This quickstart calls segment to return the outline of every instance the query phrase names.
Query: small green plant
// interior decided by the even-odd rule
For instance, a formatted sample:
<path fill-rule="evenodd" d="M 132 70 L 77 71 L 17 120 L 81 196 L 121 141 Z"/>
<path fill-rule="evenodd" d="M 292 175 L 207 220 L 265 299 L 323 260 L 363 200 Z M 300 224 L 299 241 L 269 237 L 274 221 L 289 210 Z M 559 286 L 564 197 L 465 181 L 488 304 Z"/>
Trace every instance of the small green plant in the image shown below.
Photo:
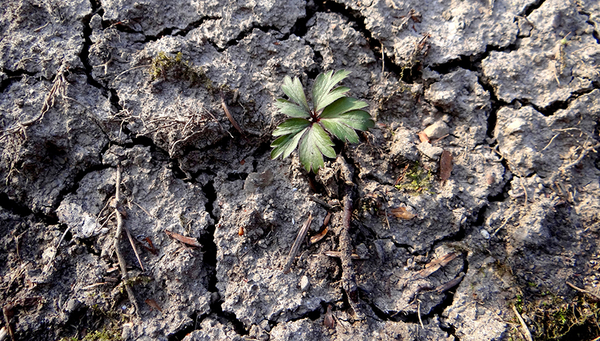
<path fill-rule="evenodd" d="M 93 331 L 84 336 L 81 341 L 118 341 L 122 340 L 119 330 L 116 328 L 111 329 L 105 329 Z M 71 337 L 69 338 L 63 338 L 58 341 L 80 341 L 77 337 Z"/>
<path fill-rule="evenodd" d="M 523 306 L 524 304 L 523 297 L 521 294 L 517 294 L 519 295 L 516 295 L 515 303 L 515 307 L 519 313 L 523 313 Z"/>
<path fill-rule="evenodd" d="M 278 99 L 276 105 L 281 113 L 291 117 L 278 126 L 273 133 L 273 136 L 279 136 L 270 146 L 274 148 L 271 153 L 271 159 L 281 156 L 286 159 L 298 146 L 300 162 L 307 171 L 317 172 L 324 164 L 323 155 L 330 158 L 336 158 L 336 153 L 332 147 L 334 145 L 329 135 L 330 134 L 345 142 L 356 143 L 360 140 L 354 129 L 364 131 L 374 126 L 374 122 L 369 113 L 361 109 L 367 107 L 367 103 L 350 97 L 346 97 L 346 93 L 351 89 L 342 86 L 333 88 L 341 81 L 349 75 L 350 71 L 340 70 L 334 73 L 331 71 L 318 75 L 312 90 L 312 109 L 309 105 L 300 81 L 296 76 L 293 80 L 288 76 L 285 77 L 282 89 L 289 99 Z"/>
<path fill-rule="evenodd" d="M 423 192 L 431 192 L 431 184 L 433 176 L 431 171 L 425 169 L 417 162 L 410 167 L 406 169 L 403 175 L 403 181 L 395 186 L 398 190 L 407 190 L 419 194 Z"/>
<path fill-rule="evenodd" d="M 193 85 L 202 85 L 211 91 L 214 87 L 211 80 L 207 77 L 202 67 L 197 67 L 188 61 L 183 59 L 183 55 L 180 51 L 174 56 L 176 57 L 169 56 L 164 52 L 160 51 L 156 57 L 152 59 L 150 70 L 150 75 L 152 76 L 152 80 L 161 79 L 180 79 L 188 81 Z"/>

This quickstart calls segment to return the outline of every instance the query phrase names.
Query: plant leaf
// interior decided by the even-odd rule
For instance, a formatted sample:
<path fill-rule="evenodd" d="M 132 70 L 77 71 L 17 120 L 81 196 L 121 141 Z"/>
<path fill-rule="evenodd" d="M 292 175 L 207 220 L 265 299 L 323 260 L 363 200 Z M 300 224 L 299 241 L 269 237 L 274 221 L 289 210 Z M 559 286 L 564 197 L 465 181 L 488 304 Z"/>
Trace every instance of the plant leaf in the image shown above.
<path fill-rule="evenodd" d="M 303 108 L 303 107 L 284 99 L 277 99 L 277 102 L 275 104 L 281 113 L 291 117 L 307 118 L 310 117 L 310 113 Z"/>
<path fill-rule="evenodd" d="M 352 110 L 356 110 L 364 108 L 368 106 L 367 102 L 356 100 L 358 99 L 347 97 L 339 99 L 334 102 L 329 106 L 325 107 L 323 111 L 319 117 L 322 118 L 336 117 L 342 114 Z"/>
<path fill-rule="evenodd" d="M 339 139 L 345 142 L 358 143 L 359 138 L 354 129 L 345 124 L 339 119 L 328 119 L 326 120 L 321 120 L 320 122 L 323 127 L 328 131 L 334 135 Z"/>
<path fill-rule="evenodd" d="M 324 164 L 322 154 L 331 158 L 335 158 L 336 154 L 332 147 L 334 145 L 327 133 L 317 124 L 313 124 L 300 142 L 299 149 L 299 153 L 300 161 L 306 170 L 310 172 L 311 170 L 316 173 Z"/>
<path fill-rule="evenodd" d="M 301 118 L 292 118 L 287 120 L 278 126 L 273 132 L 273 136 L 278 136 L 291 134 L 295 134 L 307 127 L 311 124 L 308 120 Z"/>
<path fill-rule="evenodd" d="M 308 128 L 305 129 L 295 134 L 291 134 L 282 136 L 276 139 L 270 146 L 274 148 L 271 153 L 271 159 L 274 159 L 283 154 L 282 158 L 288 157 L 296 148 L 300 139 L 305 133 Z"/>
<path fill-rule="evenodd" d="M 331 91 L 334 86 L 349 75 L 351 71 L 340 70 L 333 74 L 333 70 L 319 75 L 314 83 L 312 92 L 315 111 L 319 111 L 336 100 L 343 97 L 349 90 L 349 88 L 343 87 L 339 87 Z"/>
<path fill-rule="evenodd" d="M 317 112 L 324 108 L 325 108 L 332 103 L 341 98 L 343 98 L 350 89 L 346 87 L 338 87 L 323 97 L 320 102 L 318 107 L 315 109 Z"/>
<path fill-rule="evenodd" d="M 370 128 L 374 127 L 374 122 L 368 112 L 361 110 L 354 110 L 356 111 L 351 111 L 343 114 L 339 116 L 341 122 L 353 128 L 358 130 L 365 131 Z"/>
<path fill-rule="evenodd" d="M 300 106 L 306 110 L 304 111 L 310 112 L 310 109 L 308 105 L 302 85 L 300 81 L 296 76 L 293 80 L 288 76 L 284 76 L 284 84 L 282 87 L 282 89 L 287 96 L 294 102 Z"/>

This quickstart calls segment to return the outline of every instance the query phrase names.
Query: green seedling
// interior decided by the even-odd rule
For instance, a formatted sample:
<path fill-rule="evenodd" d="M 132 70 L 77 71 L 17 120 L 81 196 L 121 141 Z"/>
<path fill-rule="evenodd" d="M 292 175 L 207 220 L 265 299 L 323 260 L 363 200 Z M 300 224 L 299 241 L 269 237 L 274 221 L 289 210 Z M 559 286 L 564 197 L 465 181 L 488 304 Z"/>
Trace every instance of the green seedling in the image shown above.
<path fill-rule="evenodd" d="M 345 142 L 356 143 L 360 140 L 354 129 L 364 131 L 374 126 L 374 122 L 369 113 L 361 109 L 367 107 L 367 103 L 350 97 L 346 97 L 346 93 L 351 89 L 342 86 L 334 87 L 341 81 L 349 75 L 350 71 L 340 70 L 334 73 L 330 71 L 319 75 L 314 83 L 312 91 L 312 108 L 308 103 L 300 80 L 296 77 L 292 80 L 289 76 L 285 77 L 282 89 L 289 99 L 278 99 L 276 105 L 281 113 L 291 117 L 278 126 L 272 135 L 278 137 L 270 146 L 274 148 L 271 153 L 271 158 L 274 159 L 280 156 L 287 158 L 298 146 L 300 162 L 307 171 L 317 172 L 324 164 L 323 155 L 330 158 L 336 158 L 336 153 L 332 147 L 334 145 L 329 135 L 330 134 Z"/>

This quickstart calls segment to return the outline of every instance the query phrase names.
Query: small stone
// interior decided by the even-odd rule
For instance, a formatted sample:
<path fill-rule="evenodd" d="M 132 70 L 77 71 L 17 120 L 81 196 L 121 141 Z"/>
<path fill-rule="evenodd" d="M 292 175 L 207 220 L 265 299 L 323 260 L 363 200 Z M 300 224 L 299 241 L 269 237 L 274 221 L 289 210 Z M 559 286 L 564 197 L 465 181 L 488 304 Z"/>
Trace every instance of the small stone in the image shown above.
<path fill-rule="evenodd" d="M 488 231 L 484 229 L 483 228 L 480 232 L 484 239 L 490 239 L 490 235 Z"/>
<path fill-rule="evenodd" d="M 437 121 L 423 130 L 424 133 L 431 139 L 435 139 L 440 138 L 448 134 L 449 133 L 449 129 L 447 125 L 442 121 Z"/>
<path fill-rule="evenodd" d="M 442 148 L 433 146 L 431 144 L 424 142 L 426 143 L 421 143 L 417 145 L 417 149 L 423 154 L 429 158 L 433 160 L 439 160 L 441 154 L 442 154 L 443 150 Z"/>
<path fill-rule="evenodd" d="M 309 289 L 310 283 L 308 277 L 305 275 L 301 277 L 300 283 L 300 287 L 303 292 L 307 291 Z"/>

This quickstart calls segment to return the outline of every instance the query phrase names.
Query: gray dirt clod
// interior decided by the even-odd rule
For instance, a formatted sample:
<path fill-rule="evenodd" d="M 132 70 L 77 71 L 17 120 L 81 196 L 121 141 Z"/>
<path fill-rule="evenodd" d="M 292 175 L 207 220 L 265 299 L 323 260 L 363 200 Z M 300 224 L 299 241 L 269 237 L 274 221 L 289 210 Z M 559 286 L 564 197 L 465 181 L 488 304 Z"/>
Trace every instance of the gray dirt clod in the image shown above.
<path fill-rule="evenodd" d="M 531 103 L 540 108 L 546 108 L 558 101 L 565 101 L 575 93 L 593 88 L 593 82 L 600 80 L 600 76 L 595 66 L 600 63 L 600 47 L 594 37 L 594 27 L 588 23 L 588 16 L 578 10 L 578 6 L 560 1 L 546 1 L 526 19 L 535 26 L 529 36 L 523 38 L 520 44 L 520 48 L 513 51 L 492 51 L 488 57 L 482 61 L 483 73 L 495 90 L 499 99 L 508 103 L 517 100 L 527 103 Z"/>
<path fill-rule="evenodd" d="M 42 5 L 30 1 L 8 0 L 3 3 L 3 9 L 0 13 L 0 34 L 3 38 L 10 37 L 10 39 L 0 39 L 0 69 L 13 72 L 38 73 L 48 80 L 58 72 L 62 64 L 68 64 L 71 68 L 80 69 L 84 67 L 79 57 L 84 45 L 84 39 L 82 35 L 84 18 L 90 14 L 92 9 L 89 1 L 79 0 L 66 2 L 58 1 Z"/>

